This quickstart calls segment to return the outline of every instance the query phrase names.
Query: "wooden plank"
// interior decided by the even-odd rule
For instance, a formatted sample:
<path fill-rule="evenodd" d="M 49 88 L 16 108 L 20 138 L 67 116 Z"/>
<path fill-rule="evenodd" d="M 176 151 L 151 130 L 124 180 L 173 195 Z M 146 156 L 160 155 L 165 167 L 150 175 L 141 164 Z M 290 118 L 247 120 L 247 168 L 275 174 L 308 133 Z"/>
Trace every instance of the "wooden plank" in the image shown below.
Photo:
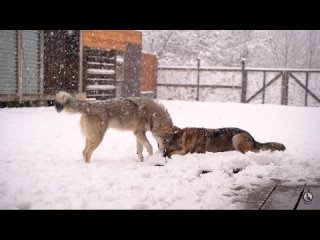
<path fill-rule="evenodd" d="M 250 191 L 246 197 L 243 202 L 244 206 L 244 209 L 249 210 L 258 210 L 263 205 L 265 201 L 276 187 L 276 183 L 272 184 L 271 184 L 261 187 L 255 189 Z"/>
<path fill-rule="evenodd" d="M 96 56 L 86 55 L 86 61 L 89 62 L 97 62 L 109 64 L 113 63 L 113 58 L 101 56 Z M 104 51 L 106 50 L 101 50 Z"/>
<path fill-rule="evenodd" d="M 261 209 L 264 210 L 293 210 L 298 202 L 305 185 L 303 184 L 302 184 L 298 186 L 278 185 L 276 188 L 272 193 Z"/>
<path fill-rule="evenodd" d="M 274 82 L 282 75 L 282 72 L 281 72 L 277 75 L 271 80 L 263 87 L 260 89 L 253 95 L 247 100 L 246 99 L 246 103 L 248 103 L 253 99 L 259 94 L 272 84 Z"/>
<path fill-rule="evenodd" d="M 103 39 L 107 39 L 114 40 L 125 43 L 129 43 L 136 44 L 140 45 L 142 40 L 142 33 L 138 31 L 130 30 L 85 30 L 86 37 L 96 36 L 101 38 Z"/>
<path fill-rule="evenodd" d="M 263 74 L 263 85 L 262 100 L 262 104 L 266 103 L 265 102 L 265 94 L 266 80 L 266 71 L 264 71 Z"/>
<path fill-rule="evenodd" d="M 86 90 L 88 90 L 88 86 L 103 86 L 105 85 L 112 86 L 116 87 L 115 86 L 113 81 L 105 81 L 101 82 L 103 81 L 99 82 L 93 81 L 88 81 L 86 88 Z"/>
<path fill-rule="evenodd" d="M 110 49 L 120 51 L 125 51 L 125 48 L 126 44 L 121 42 L 119 42 L 112 40 L 101 40 L 101 39 L 96 37 L 92 37 L 92 38 L 83 40 L 83 45 L 86 47 L 92 47 L 102 49 Z"/>
<path fill-rule="evenodd" d="M 87 80 L 89 79 L 93 79 L 95 78 L 100 79 L 98 78 L 103 79 L 113 79 L 115 78 L 115 74 L 95 74 L 87 73 Z"/>
<path fill-rule="evenodd" d="M 320 185 L 311 185 L 309 186 L 307 185 L 304 190 L 302 197 L 297 208 L 297 210 L 320 210 Z M 310 192 L 312 195 L 312 201 L 305 201 L 303 195 L 308 192 Z"/>
<path fill-rule="evenodd" d="M 203 67 L 198 70 L 200 71 L 219 71 L 236 72 L 241 72 L 241 68 L 227 67 Z M 197 67 L 193 67 L 181 66 L 183 67 L 178 66 L 174 66 L 170 67 L 166 66 L 160 66 L 159 65 L 158 70 L 166 70 L 171 71 L 169 70 L 187 71 L 197 71 L 198 69 Z"/>
<path fill-rule="evenodd" d="M 141 45 L 142 43 L 142 33 L 138 31 L 130 30 L 85 30 L 83 31 L 84 35 L 84 39 L 86 40 L 99 39 L 99 41 L 106 41 L 111 40 L 115 42 L 118 42 L 124 45 L 128 43 L 132 44 Z"/>
<path fill-rule="evenodd" d="M 200 58 L 198 58 L 197 61 L 197 90 L 196 101 L 199 101 L 199 92 L 200 78 L 200 69 L 199 71 L 200 67 Z"/>
<path fill-rule="evenodd" d="M 284 71 L 282 77 L 281 94 L 281 104 L 284 105 L 288 105 L 288 88 L 289 86 L 288 82 L 289 78 L 288 76 L 288 72 Z"/>
<path fill-rule="evenodd" d="M 84 30 L 83 33 L 83 46 L 90 47 L 92 47 L 104 49 L 110 49 L 120 51 L 125 51 L 127 43 L 128 44 L 133 44 L 141 46 L 142 44 L 142 34 L 141 32 L 126 30 Z"/>
<path fill-rule="evenodd" d="M 312 92 L 301 83 L 298 78 L 297 78 L 291 73 L 289 73 L 292 78 L 306 91 L 316 100 L 320 103 L 320 99 Z"/>
<path fill-rule="evenodd" d="M 6 95 L 0 94 L 0 101 L 6 102 L 9 101 L 14 101 L 18 100 L 18 96 L 13 94 L 14 95 Z"/>
<path fill-rule="evenodd" d="M 114 68 L 114 64 L 102 63 L 91 62 L 87 62 L 87 64 L 88 68 L 103 69 L 109 70 L 113 70 Z"/>
<path fill-rule="evenodd" d="M 308 72 L 319 73 L 320 71 L 319 69 L 302 69 L 286 68 L 257 68 L 249 67 L 245 69 L 248 71 L 255 71 L 259 72 L 260 71 L 277 72 L 281 71 L 282 73 L 282 71 L 291 72 Z"/>
<path fill-rule="evenodd" d="M 88 77 L 87 82 L 88 85 L 92 85 L 93 83 L 102 82 L 100 83 L 105 83 L 107 82 L 111 84 L 112 83 L 114 83 L 114 79 L 110 78 L 89 78 Z"/>
<path fill-rule="evenodd" d="M 112 59 L 116 53 L 114 50 L 105 51 L 107 50 L 103 49 L 103 50 L 95 48 L 88 47 L 84 47 L 83 52 L 84 50 L 84 55 L 94 56 L 98 56 L 106 58 L 108 58 Z"/>
<path fill-rule="evenodd" d="M 306 83 L 305 96 L 305 106 L 307 106 L 308 100 L 308 91 L 307 93 L 306 89 L 308 89 L 309 75 L 309 74 L 310 73 L 306 72 Z"/>
<path fill-rule="evenodd" d="M 241 98 L 241 103 L 246 103 L 247 89 L 247 71 L 245 69 L 245 62 L 246 61 L 242 60 L 242 83 L 241 87 L 242 85 Z"/>
<path fill-rule="evenodd" d="M 199 86 L 196 84 L 172 84 L 162 83 L 158 83 L 157 86 L 164 87 L 193 87 L 195 88 Z M 220 85 L 199 85 L 200 88 L 226 88 L 237 89 L 241 89 L 241 86 L 236 86 Z"/>

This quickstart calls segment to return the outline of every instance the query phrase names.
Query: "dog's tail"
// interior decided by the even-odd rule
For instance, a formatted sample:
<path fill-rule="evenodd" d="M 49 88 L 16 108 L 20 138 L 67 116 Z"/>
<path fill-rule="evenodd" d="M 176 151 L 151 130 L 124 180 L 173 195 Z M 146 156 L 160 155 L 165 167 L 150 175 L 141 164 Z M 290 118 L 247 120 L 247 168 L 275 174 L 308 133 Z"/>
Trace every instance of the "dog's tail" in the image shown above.
<path fill-rule="evenodd" d="M 88 113 L 90 109 L 88 103 L 83 103 L 79 101 L 70 95 L 69 93 L 61 91 L 62 92 L 57 93 L 55 99 L 55 107 L 57 111 L 59 113 L 64 110 L 65 111 L 71 113 Z"/>
<path fill-rule="evenodd" d="M 286 149 L 285 145 L 281 143 L 275 142 L 260 143 L 255 141 L 255 149 L 264 151 L 269 150 L 274 151 L 278 150 L 276 151 L 282 151 L 286 150 Z"/>

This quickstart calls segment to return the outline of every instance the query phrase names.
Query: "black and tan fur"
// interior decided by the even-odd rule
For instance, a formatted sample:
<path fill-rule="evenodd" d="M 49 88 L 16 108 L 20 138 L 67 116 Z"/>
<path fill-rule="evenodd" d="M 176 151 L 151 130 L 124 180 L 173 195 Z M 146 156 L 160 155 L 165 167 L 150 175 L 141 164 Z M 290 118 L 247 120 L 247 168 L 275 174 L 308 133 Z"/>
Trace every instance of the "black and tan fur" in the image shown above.
<path fill-rule="evenodd" d="M 238 128 L 223 128 L 217 129 L 195 128 L 185 128 L 181 129 L 174 133 L 171 140 L 165 143 L 165 148 L 164 157 L 170 157 L 175 154 L 184 155 L 188 153 L 222 152 L 236 150 L 240 151 L 241 153 L 245 153 L 249 151 L 257 152 L 261 150 L 269 150 L 273 151 L 277 150 L 282 151 L 286 149 L 284 145 L 276 142 L 260 143 L 254 140 L 254 138 L 248 132 Z"/>
<path fill-rule="evenodd" d="M 83 151 L 83 155 L 85 162 L 89 163 L 92 153 L 100 144 L 108 128 L 115 128 L 121 130 L 132 130 L 136 138 L 137 153 L 140 160 L 143 161 L 143 146 L 146 148 L 149 155 L 153 155 L 153 150 L 151 145 L 146 136 L 146 131 L 151 131 L 158 144 L 160 151 L 164 152 L 164 139 L 168 139 L 171 138 L 175 128 L 168 112 L 161 104 L 150 98 L 118 98 L 92 103 L 78 101 L 68 93 L 64 92 L 59 92 L 56 96 L 55 102 L 57 111 L 60 112 L 63 110 L 70 113 L 80 113 L 81 115 L 80 125 L 83 133 L 86 138 L 86 145 Z"/>

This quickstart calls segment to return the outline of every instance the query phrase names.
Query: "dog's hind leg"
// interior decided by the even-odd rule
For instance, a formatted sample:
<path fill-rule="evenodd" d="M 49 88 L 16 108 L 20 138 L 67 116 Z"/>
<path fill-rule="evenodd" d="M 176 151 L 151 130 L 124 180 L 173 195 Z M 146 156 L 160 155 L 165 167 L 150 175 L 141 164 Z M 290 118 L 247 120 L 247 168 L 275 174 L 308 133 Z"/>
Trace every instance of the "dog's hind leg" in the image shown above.
<path fill-rule="evenodd" d="M 249 151 L 255 151 L 254 147 L 254 143 L 252 137 L 247 133 L 241 133 L 234 135 L 232 139 L 232 143 L 235 150 L 237 150 L 244 154 L 245 153 Z"/>
<path fill-rule="evenodd" d="M 152 146 L 148 140 L 146 136 L 144 131 L 135 131 L 134 133 L 137 139 L 137 141 L 138 141 L 146 148 L 149 155 L 152 155 L 153 154 L 153 150 Z M 137 145 L 137 153 L 139 153 L 138 144 Z M 141 152 L 141 156 L 142 154 L 142 150 L 140 150 Z"/>
<path fill-rule="evenodd" d="M 102 136 L 97 136 L 93 137 L 90 137 L 86 139 L 86 144 L 85 148 L 83 152 L 83 156 L 86 163 L 90 163 L 90 160 L 93 152 L 100 144 L 102 140 Z"/>

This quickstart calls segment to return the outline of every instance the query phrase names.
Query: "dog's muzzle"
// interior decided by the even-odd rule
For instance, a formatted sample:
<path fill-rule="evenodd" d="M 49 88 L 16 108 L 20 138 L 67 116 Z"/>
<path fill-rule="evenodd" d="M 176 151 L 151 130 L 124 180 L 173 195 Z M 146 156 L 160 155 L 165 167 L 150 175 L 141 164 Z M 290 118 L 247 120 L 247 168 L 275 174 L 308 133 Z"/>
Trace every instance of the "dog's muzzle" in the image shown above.
<path fill-rule="evenodd" d="M 57 112 L 59 113 L 63 110 L 64 106 L 61 104 L 57 102 L 55 102 L 55 107 Z"/>
<path fill-rule="evenodd" d="M 169 152 L 167 148 L 165 148 L 163 153 L 163 157 L 166 157 L 164 158 L 168 157 L 170 160 L 171 158 L 170 150 Z"/>

